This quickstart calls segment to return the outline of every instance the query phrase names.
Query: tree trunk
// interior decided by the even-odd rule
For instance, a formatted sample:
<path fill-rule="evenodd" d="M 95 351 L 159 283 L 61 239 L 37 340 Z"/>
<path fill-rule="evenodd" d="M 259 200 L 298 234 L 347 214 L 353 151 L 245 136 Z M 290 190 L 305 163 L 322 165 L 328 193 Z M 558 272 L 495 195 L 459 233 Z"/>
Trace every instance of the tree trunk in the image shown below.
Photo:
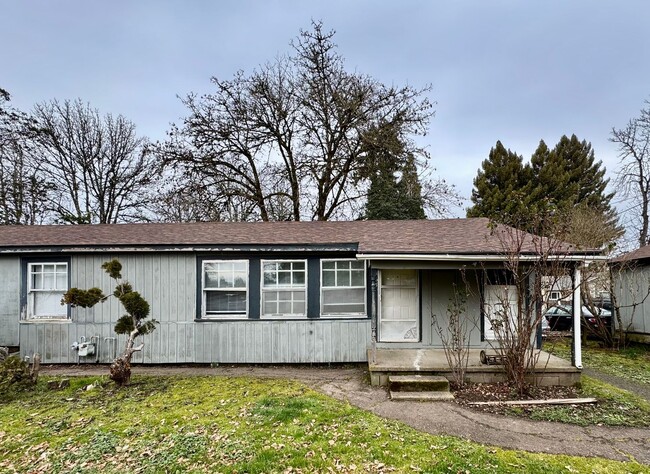
<path fill-rule="evenodd" d="M 138 329 L 134 329 L 129 335 L 124 352 L 114 360 L 110 367 L 110 378 L 120 386 L 125 386 L 129 384 L 131 375 L 131 360 L 133 353 L 137 352 L 142 350 L 144 344 L 140 344 L 139 346 L 134 348 L 134 341 L 138 334 Z"/>

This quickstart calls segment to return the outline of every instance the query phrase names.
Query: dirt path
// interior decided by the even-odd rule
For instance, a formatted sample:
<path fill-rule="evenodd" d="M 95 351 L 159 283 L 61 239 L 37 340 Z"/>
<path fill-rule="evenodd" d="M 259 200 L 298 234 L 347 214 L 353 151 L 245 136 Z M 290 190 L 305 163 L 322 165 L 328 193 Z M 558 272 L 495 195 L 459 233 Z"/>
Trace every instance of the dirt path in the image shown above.
<path fill-rule="evenodd" d="M 383 417 L 401 421 L 423 432 L 457 436 L 483 444 L 536 452 L 602 457 L 618 460 L 628 460 L 632 457 L 639 462 L 650 465 L 650 429 L 634 428 L 616 428 L 600 426 L 582 427 L 560 423 L 540 422 L 476 412 L 449 402 L 395 402 L 390 400 L 385 389 L 367 385 L 367 371 L 362 367 L 337 367 L 333 368 L 289 367 L 224 366 L 215 368 L 201 367 L 134 367 L 134 374 L 187 376 L 195 375 L 243 376 L 296 379 L 321 392 Z M 48 375 L 104 375 L 108 372 L 105 366 L 49 366 L 43 368 L 42 373 Z"/>

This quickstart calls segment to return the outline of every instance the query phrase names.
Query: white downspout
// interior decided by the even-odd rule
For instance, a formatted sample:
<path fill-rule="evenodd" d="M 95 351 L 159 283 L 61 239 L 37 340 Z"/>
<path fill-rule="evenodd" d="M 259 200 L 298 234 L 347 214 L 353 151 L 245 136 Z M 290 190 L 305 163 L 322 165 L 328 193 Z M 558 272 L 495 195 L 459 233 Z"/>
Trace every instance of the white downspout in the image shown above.
<path fill-rule="evenodd" d="M 581 300 L 581 269 L 579 264 L 574 267 L 573 290 L 573 344 L 574 366 L 577 368 L 582 369 L 581 338 L 581 309 L 582 305 Z"/>

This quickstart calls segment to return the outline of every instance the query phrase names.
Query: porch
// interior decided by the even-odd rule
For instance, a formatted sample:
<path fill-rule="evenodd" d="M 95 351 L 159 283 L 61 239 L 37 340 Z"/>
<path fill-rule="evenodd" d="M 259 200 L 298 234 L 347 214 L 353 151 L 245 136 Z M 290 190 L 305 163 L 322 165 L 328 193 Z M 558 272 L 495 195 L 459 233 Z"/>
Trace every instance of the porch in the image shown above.
<path fill-rule="evenodd" d="M 371 385 L 387 385 L 389 375 L 409 375 L 414 374 L 441 375 L 452 381 L 452 374 L 443 349 L 422 348 L 418 349 L 401 349 L 369 348 L 368 353 L 368 365 L 371 377 Z M 570 386 L 579 383 L 581 370 L 571 365 L 569 361 L 564 360 L 541 350 L 535 370 L 536 383 L 543 386 L 560 385 Z M 466 374 L 466 380 L 475 383 L 486 383 L 504 381 L 503 366 L 482 364 L 480 358 L 481 349 L 470 349 Z"/>

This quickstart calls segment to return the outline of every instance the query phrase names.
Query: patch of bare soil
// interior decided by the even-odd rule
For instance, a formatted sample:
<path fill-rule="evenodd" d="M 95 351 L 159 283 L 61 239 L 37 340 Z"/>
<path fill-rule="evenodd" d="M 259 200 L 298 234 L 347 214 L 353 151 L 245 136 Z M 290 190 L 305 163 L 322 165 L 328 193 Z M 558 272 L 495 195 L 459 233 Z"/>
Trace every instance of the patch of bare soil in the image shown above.
<path fill-rule="evenodd" d="M 494 405 L 474 405 L 473 402 L 501 401 L 520 400 L 537 400 L 558 399 L 577 398 L 581 397 L 580 391 L 577 387 L 557 386 L 542 387 L 536 386 L 529 386 L 523 394 L 519 394 L 513 386 L 507 383 L 489 383 L 467 384 L 461 388 L 452 383 L 452 391 L 454 395 L 456 403 L 478 411 L 497 414 L 512 414 L 512 407 L 504 404 Z M 575 408 L 579 410 L 583 409 L 585 405 L 581 406 L 576 405 Z M 527 406 L 521 406 L 525 411 Z M 565 405 L 569 407 L 574 407 L 574 405 Z"/>

